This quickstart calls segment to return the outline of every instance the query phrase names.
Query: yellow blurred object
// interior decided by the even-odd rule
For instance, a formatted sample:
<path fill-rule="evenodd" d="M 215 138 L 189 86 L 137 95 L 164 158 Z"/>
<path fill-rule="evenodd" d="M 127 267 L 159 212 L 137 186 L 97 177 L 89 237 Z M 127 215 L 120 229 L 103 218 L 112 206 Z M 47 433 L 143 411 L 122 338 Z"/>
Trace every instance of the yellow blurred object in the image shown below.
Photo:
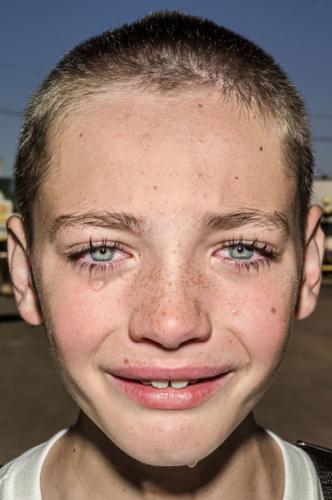
<path fill-rule="evenodd" d="M 325 214 L 331 214 L 332 212 L 332 197 L 328 195 L 324 196 L 323 196 L 321 200 L 321 205 L 324 210 Z"/>
<path fill-rule="evenodd" d="M 8 219 L 13 213 L 13 204 L 12 200 L 5 198 L 5 197 L 2 191 L 0 191 L 0 295 L 12 295 L 13 291 L 12 285 L 10 281 L 7 259 L 7 251 L 6 247 L 7 235 L 7 231 L 6 224 Z"/>
<path fill-rule="evenodd" d="M 6 223 L 8 218 L 12 215 L 13 211 L 13 202 L 9 199 L 5 198 L 4 194 L 0 190 L 0 241 L 5 241 L 7 240 L 7 236 Z"/>

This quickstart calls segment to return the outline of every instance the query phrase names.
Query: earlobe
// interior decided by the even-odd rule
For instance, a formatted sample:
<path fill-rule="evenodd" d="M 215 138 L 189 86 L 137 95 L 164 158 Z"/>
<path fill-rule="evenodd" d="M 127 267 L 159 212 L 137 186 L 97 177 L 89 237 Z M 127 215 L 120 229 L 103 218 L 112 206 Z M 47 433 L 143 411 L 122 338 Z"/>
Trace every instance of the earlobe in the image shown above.
<path fill-rule="evenodd" d="M 30 261 L 27 250 L 27 246 L 24 229 L 21 218 L 17 216 L 13 216 L 7 221 L 8 241 L 7 247 L 8 249 L 8 260 L 9 268 L 14 288 L 15 297 L 18 309 L 23 319 L 33 325 L 37 325 L 42 324 L 43 320 L 35 287 L 32 276 Z"/>
<path fill-rule="evenodd" d="M 310 209 L 308 216 L 308 221 L 306 231 L 306 245 L 303 260 L 303 266 L 301 286 L 300 286 L 296 311 L 296 319 L 304 319 L 312 313 L 316 306 L 321 284 L 321 268 L 324 252 L 324 235 L 320 225 L 320 221 L 322 213 L 322 209 L 318 205 L 314 205 Z"/>

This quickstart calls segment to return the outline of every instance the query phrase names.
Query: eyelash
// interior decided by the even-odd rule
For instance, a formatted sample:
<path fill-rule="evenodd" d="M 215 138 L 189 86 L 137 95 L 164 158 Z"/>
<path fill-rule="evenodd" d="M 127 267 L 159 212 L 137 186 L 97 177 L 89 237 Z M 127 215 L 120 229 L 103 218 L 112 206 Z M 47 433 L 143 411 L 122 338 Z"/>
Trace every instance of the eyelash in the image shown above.
<path fill-rule="evenodd" d="M 225 258 L 232 265 L 236 267 L 238 271 L 246 270 L 247 271 L 256 270 L 257 272 L 263 267 L 267 265 L 269 266 L 271 262 L 278 260 L 278 255 L 277 251 L 266 243 L 256 240 L 246 240 L 242 237 L 236 239 L 232 239 L 221 243 L 215 253 L 221 250 L 227 250 L 234 249 L 237 247 L 242 247 L 247 250 L 255 251 L 261 255 L 261 257 L 255 260 L 237 260 L 229 256 Z"/>
<path fill-rule="evenodd" d="M 95 242 L 90 238 L 89 245 L 66 254 L 72 264 L 83 272 L 88 272 L 90 276 L 96 275 L 101 276 L 109 270 L 114 271 L 122 265 L 122 261 L 128 259 L 109 260 L 97 262 L 85 262 L 81 259 L 98 250 L 103 249 L 114 251 L 118 250 L 128 255 L 130 255 L 122 244 L 117 241 L 110 242 L 106 240 Z M 260 242 L 257 240 L 246 240 L 242 237 L 229 240 L 220 243 L 218 249 L 214 251 L 214 255 L 222 250 L 236 249 L 236 247 L 242 247 L 246 250 L 255 251 L 262 256 L 254 260 L 238 260 L 230 256 L 223 257 L 228 262 L 235 267 L 237 271 L 247 271 L 256 270 L 257 272 L 263 267 L 278 259 L 278 253 L 266 243 Z"/>
<path fill-rule="evenodd" d="M 69 252 L 67 256 L 71 262 L 75 267 L 79 267 L 80 270 L 84 272 L 88 272 L 90 276 L 95 274 L 102 275 L 108 270 L 114 271 L 120 266 L 122 261 L 127 259 L 111 260 L 103 262 L 102 261 L 93 263 L 85 262 L 81 259 L 87 256 L 93 252 L 97 250 L 104 249 L 114 251 L 118 250 L 129 255 L 125 248 L 122 244 L 117 241 L 111 241 L 104 240 L 100 242 L 93 242 L 90 237 L 89 246 L 78 249 L 80 250 Z"/>

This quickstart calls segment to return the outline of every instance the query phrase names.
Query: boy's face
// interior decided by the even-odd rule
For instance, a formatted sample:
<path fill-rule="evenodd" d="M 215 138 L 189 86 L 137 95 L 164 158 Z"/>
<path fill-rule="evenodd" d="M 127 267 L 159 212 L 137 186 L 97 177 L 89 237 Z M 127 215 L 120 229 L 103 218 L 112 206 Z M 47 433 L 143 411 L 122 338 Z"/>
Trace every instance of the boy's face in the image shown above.
<path fill-rule="evenodd" d="M 67 118 L 62 133 L 51 143 L 52 167 L 36 205 L 33 254 L 34 272 L 45 322 L 51 334 L 66 386 L 83 411 L 126 453 L 143 462 L 159 465 L 179 465 L 197 462 L 218 447 L 251 410 L 272 380 L 283 354 L 297 298 L 301 250 L 294 179 L 288 175 L 281 154 L 280 140 L 274 127 L 253 112 L 247 113 L 221 101 L 218 95 L 197 92 L 187 96 L 169 97 L 137 94 L 129 97 L 97 101 Z M 190 381 L 188 387 L 178 388 L 146 385 L 140 382 L 165 379 Z"/>

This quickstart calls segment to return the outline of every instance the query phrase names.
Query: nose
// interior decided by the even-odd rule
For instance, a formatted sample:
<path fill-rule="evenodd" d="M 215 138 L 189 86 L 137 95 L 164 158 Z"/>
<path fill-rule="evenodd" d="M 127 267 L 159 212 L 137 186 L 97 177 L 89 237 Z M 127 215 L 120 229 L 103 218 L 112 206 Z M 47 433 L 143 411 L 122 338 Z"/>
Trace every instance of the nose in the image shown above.
<path fill-rule="evenodd" d="M 130 323 L 129 333 L 132 340 L 139 342 L 149 341 L 164 349 L 173 350 L 177 349 L 185 343 L 194 342 L 203 342 L 209 339 L 211 332 L 211 325 L 207 313 L 203 311 L 199 299 L 181 288 L 169 284 L 153 290 L 145 296 L 142 302 L 138 305 Z"/>

